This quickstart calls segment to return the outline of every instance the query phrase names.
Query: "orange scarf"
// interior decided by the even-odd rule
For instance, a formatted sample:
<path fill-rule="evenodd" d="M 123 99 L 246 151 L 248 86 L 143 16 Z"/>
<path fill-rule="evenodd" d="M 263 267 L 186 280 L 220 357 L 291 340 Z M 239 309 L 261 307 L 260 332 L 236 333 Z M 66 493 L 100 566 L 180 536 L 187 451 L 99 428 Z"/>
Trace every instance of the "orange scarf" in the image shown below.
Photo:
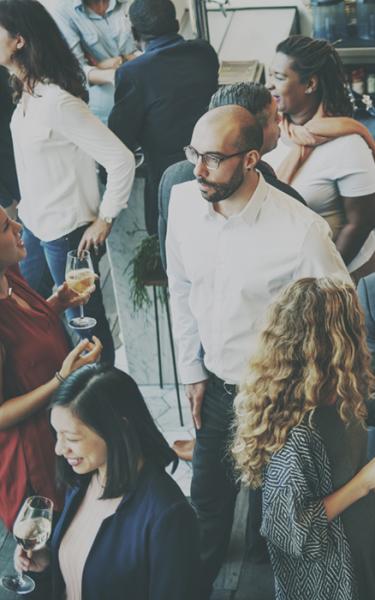
<path fill-rule="evenodd" d="M 328 117 L 324 115 L 322 103 L 313 118 L 303 125 L 296 125 L 291 122 L 286 114 L 284 115 L 281 124 L 281 136 L 285 140 L 293 143 L 290 151 L 277 170 L 277 175 L 279 179 L 286 183 L 290 184 L 293 180 L 299 170 L 311 154 L 316 146 L 330 141 L 338 137 L 353 134 L 359 134 L 366 142 L 373 153 L 375 160 L 375 141 L 367 128 L 361 123 L 350 117 Z"/>

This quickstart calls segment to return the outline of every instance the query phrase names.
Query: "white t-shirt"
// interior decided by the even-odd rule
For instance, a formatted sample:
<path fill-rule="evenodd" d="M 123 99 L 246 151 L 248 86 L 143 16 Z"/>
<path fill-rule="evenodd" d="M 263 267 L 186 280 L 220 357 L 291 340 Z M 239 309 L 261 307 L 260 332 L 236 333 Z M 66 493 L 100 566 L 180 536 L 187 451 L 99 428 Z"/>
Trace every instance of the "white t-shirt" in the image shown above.
<path fill-rule="evenodd" d="M 341 228 L 345 223 L 345 216 L 341 197 L 349 197 L 353 198 L 375 193 L 375 163 L 370 149 L 361 136 L 355 134 L 343 136 L 316 147 L 308 159 L 297 173 L 292 183 L 293 187 L 301 194 L 309 207 L 330 222 L 332 218 L 336 217 L 336 223 L 341 221 Z M 375 250 L 375 235 L 372 231 L 358 254 L 349 265 L 349 271 L 353 271 L 363 264 L 371 257 Z M 276 149 L 266 155 L 266 160 L 276 170 L 292 148 L 284 140 L 280 140 Z M 338 231 L 334 229 L 333 234 L 336 239 Z"/>

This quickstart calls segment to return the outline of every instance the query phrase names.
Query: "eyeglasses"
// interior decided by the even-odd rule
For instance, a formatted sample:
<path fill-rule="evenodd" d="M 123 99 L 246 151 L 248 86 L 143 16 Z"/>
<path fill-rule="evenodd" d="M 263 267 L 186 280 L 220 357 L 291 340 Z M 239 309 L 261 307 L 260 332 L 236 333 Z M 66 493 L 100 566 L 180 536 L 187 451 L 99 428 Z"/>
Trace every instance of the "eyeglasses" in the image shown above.
<path fill-rule="evenodd" d="M 195 165 L 198 163 L 199 159 L 201 159 L 203 164 L 210 170 L 215 170 L 219 168 L 220 164 L 224 161 L 236 156 L 239 156 L 246 153 L 250 151 L 250 149 L 243 150 L 229 155 L 225 155 L 221 154 L 208 152 L 209 153 L 199 153 L 193 146 L 189 145 L 184 148 L 184 149 L 187 160 L 191 163 Z"/>

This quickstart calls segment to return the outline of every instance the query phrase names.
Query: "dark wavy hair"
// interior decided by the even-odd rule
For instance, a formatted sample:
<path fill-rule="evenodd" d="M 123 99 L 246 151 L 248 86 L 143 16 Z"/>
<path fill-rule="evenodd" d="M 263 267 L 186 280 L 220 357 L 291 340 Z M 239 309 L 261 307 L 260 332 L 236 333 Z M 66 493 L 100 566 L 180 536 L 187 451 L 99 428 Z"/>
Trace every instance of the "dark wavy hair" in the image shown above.
<path fill-rule="evenodd" d="M 312 38 L 300 35 L 293 35 L 278 44 L 275 51 L 285 54 L 294 60 L 291 67 L 299 76 L 302 83 L 306 83 L 310 77 L 316 75 L 319 80 L 318 90 L 325 113 L 330 116 L 352 116 L 352 106 L 345 86 L 346 78 L 342 62 L 336 50 L 330 43 L 325 40 Z"/>
<path fill-rule="evenodd" d="M 94 431 L 105 441 L 107 448 L 107 478 L 102 498 L 118 497 L 133 490 L 137 484 L 139 465 L 142 460 L 151 461 L 163 468 L 173 461 L 177 465 L 177 457 L 155 425 L 136 382 L 128 375 L 116 368 L 100 364 L 85 366 L 72 373 L 60 386 L 53 396 L 50 405 L 51 409 L 58 406 L 69 408 L 73 415 Z M 76 475 L 63 457 L 57 457 L 57 477 L 59 483 L 71 487 L 83 480 L 87 480 L 91 475 Z"/>
<path fill-rule="evenodd" d="M 73 54 L 55 22 L 46 9 L 36 0 L 0 0 L 0 26 L 4 28 L 11 37 L 22 36 L 26 44 L 14 54 L 13 59 L 25 75 L 24 82 L 14 75 L 10 78 L 15 102 L 19 100 L 25 84 L 32 93 L 37 83 L 45 80 L 58 86 L 74 96 L 79 97 L 87 101 L 88 97 L 85 81 L 85 76 L 77 59 Z"/>

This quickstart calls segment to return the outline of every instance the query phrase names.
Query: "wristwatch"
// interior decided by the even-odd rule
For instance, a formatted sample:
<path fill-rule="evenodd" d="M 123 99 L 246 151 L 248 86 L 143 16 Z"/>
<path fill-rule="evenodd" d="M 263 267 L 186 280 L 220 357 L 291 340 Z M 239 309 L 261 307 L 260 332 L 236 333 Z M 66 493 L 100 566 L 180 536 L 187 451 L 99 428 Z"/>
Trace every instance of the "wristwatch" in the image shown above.
<path fill-rule="evenodd" d="M 114 219 L 112 218 L 114 217 L 105 216 L 99 213 L 99 217 L 103 220 L 108 224 L 110 225 L 112 224 Z"/>

